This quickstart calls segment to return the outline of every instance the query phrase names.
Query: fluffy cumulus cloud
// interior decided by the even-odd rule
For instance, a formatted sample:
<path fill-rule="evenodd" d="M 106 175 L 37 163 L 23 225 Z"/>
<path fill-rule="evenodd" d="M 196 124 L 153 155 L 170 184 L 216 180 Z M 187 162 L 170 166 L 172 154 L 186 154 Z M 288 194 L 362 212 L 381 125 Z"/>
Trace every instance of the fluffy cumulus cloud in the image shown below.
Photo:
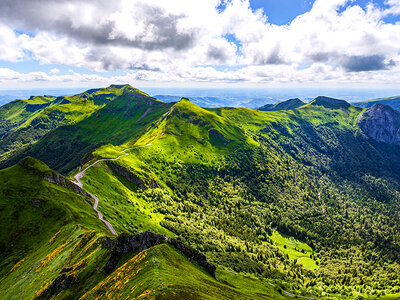
<path fill-rule="evenodd" d="M 375 6 L 372 2 L 365 7 L 360 7 L 352 0 L 316 0 L 310 11 L 298 16 L 289 24 L 280 26 L 268 23 L 268 11 L 251 9 L 248 0 L 170 0 L 166 1 L 152 0 L 40 0 L 2 0 L 0 4 L 0 60 L 13 62 L 35 60 L 42 64 L 54 64 L 86 68 L 91 71 L 100 72 L 96 75 L 84 75 L 76 74 L 60 75 L 57 68 L 47 73 L 18 73 L 6 68 L 0 69 L 0 81 L 14 80 L 29 81 L 109 81 L 101 72 L 123 70 L 126 74 L 110 79 L 121 81 L 164 81 L 173 82 L 196 81 L 273 83 L 336 82 L 389 82 L 399 79 L 400 23 L 386 23 L 385 18 L 400 15 L 400 0 L 386 0 L 383 7 Z"/>

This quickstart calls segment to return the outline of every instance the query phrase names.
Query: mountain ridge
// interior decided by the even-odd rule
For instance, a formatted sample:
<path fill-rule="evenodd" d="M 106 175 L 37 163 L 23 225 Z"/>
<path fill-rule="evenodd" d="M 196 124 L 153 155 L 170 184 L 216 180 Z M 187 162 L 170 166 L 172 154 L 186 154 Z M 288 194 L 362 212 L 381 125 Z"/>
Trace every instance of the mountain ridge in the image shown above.
<path fill-rule="evenodd" d="M 297 98 L 293 98 L 295 99 L 291 99 L 284 101 L 280 101 L 274 104 L 267 104 L 259 108 L 258 109 L 258 110 L 265 111 L 272 111 L 285 110 L 289 110 L 296 109 L 306 104 L 299 99 Z"/>

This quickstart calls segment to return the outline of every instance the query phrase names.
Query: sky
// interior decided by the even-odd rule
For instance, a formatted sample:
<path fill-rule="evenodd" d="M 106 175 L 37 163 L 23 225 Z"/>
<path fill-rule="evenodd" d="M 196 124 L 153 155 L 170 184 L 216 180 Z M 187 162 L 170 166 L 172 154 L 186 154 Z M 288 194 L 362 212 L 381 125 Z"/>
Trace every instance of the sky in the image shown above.
<path fill-rule="evenodd" d="M 400 0 L 176 0 L 39 0 L 0 0 L 0 89 L 59 88 L 94 87 L 115 83 L 126 83 L 142 87 L 200 87 L 327 88 L 397 88 L 400 81 Z"/>

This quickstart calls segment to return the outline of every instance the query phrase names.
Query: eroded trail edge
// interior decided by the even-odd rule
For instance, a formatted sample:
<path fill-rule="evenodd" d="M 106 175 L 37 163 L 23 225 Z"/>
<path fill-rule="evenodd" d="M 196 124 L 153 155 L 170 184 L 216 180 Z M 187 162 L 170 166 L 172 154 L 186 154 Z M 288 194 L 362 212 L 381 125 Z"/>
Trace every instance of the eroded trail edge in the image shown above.
<path fill-rule="evenodd" d="M 111 158 L 107 159 L 107 158 L 100 159 L 91 164 L 74 176 L 75 181 L 72 181 L 77 185 L 83 190 L 83 185 L 81 181 L 81 179 L 84 175 L 87 170 L 100 162 L 105 161 L 114 161 L 118 160 L 123 157 L 128 155 L 127 151 L 138 148 L 150 146 L 152 144 L 150 143 L 146 145 L 132 147 L 121 151 L 121 155 L 116 158 Z M 86 191 L 84 192 L 88 193 L 94 200 L 94 203 L 93 208 L 96 212 L 98 215 L 99 220 L 101 220 L 108 228 L 112 234 L 116 236 L 118 235 L 111 224 L 106 220 L 104 218 L 102 214 L 98 209 L 98 207 L 99 199 L 94 195 Z"/>

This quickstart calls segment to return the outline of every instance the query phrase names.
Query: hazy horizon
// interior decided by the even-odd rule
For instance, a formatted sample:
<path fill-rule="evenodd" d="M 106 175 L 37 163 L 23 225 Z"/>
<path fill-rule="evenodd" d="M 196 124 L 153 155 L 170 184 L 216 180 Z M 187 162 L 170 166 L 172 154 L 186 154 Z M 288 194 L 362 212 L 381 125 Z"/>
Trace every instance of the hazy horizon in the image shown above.
<path fill-rule="evenodd" d="M 294 98 L 298 98 L 306 102 L 311 100 L 318 96 L 325 96 L 342 99 L 351 102 L 364 101 L 379 98 L 398 96 L 400 95 L 400 89 L 345 89 L 323 88 L 295 88 L 291 89 L 275 88 L 266 89 L 266 88 L 197 88 L 147 87 L 136 87 L 156 98 L 165 102 L 170 102 L 177 101 L 182 97 L 186 97 L 190 99 L 199 106 L 206 107 L 212 107 L 231 106 L 238 107 L 257 108 L 268 103 L 274 103 Z M 94 87 L 87 87 L 83 88 L 68 88 L 38 89 L 0 90 L 0 106 L 16 99 L 29 99 L 30 96 L 46 95 L 59 96 L 67 96 L 77 94 L 93 88 Z"/>

